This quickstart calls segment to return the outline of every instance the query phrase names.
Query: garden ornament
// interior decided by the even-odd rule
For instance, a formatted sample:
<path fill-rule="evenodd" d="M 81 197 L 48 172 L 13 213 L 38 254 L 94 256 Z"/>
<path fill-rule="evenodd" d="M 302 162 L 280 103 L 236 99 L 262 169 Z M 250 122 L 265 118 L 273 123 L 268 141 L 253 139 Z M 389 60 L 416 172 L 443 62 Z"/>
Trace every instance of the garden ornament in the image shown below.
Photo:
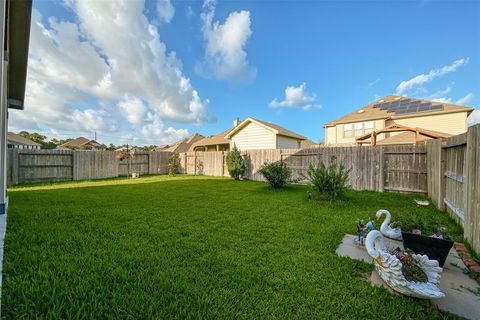
<path fill-rule="evenodd" d="M 365 245 L 368 253 L 374 260 L 375 268 L 379 275 L 385 283 L 394 290 L 405 295 L 422 299 L 436 299 L 443 298 L 445 295 L 438 287 L 440 279 L 441 268 L 436 260 L 430 260 L 426 255 L 422 255 L 406 253 L 398 249 L 391 252 L 387 250 L 382 233 L 376 230 L 372 230 L 368 234 L 365 241 Z M 407 267 L 415 272 L 406 273 Z M 425 280 L 421 281 L 414 281 L 421 278 Z"/>

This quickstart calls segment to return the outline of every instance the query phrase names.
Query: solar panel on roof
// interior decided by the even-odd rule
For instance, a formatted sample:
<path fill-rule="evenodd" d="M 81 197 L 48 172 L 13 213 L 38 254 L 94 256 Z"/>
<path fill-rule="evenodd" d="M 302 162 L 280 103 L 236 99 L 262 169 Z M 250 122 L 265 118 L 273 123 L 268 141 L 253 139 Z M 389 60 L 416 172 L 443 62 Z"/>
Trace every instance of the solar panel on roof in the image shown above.
<path fill-rule="evenodd" d="M 415 112 L 417 112 L 417 108 L 415 105 L 414 107 L 410 107 L 406 108 L 406 112 L 410 113 Z"/>
<path fill-rule="evenodd" d="M 419 113 L 421 111 L 425 111 L 430 110 L 430 106 L 420 105 L 418 108 Z"/>
<path fill-rule="evenodd" d="M 433 104 L 429 103 L 421 103 L 420 106 L 430 106 Z"/>
<path fill-rule="evenodd" d="M 434 105 L 430 107 L 430 110 L 443 110 L 443 105 Z"/>

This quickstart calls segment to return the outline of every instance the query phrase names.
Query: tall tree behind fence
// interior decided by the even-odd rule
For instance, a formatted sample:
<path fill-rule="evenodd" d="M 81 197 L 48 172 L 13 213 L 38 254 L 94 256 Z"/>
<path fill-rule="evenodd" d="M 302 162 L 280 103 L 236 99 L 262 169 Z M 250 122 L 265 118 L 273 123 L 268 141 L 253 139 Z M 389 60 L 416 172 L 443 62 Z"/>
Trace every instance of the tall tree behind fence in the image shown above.
<path fill-rule="evenodd" d="M 480 124 L 469 128 L 467 133 L 448 138 L 444 146 L 438 141 L 428 142 L 427 147 L 428 189 L 428 194 L 436 206 L 441 209 L 446 211 L 464 227 L 464 236 L 472 245 L 477 252 L 480 252 L 480 135 Z"/>

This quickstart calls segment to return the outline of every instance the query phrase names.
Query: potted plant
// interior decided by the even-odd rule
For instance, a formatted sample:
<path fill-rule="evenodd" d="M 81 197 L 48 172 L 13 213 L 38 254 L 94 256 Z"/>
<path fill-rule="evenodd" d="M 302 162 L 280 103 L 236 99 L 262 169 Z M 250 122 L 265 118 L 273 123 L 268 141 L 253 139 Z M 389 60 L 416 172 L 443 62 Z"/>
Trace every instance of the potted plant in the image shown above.
<path fill-rule="evenodd" d="M 427 255 L 432 260 L 437 260 L 442 268 L 448 256 L 450 250 L 454 242 L 447 233 L 445 227 L 429 228 L 423 224 L 419 218 L 416 218 L 409 221 L 401 221 L 399 224 L 402 229 L 403 244 L 405 249 L 409 249 L 418 254 Z"/>

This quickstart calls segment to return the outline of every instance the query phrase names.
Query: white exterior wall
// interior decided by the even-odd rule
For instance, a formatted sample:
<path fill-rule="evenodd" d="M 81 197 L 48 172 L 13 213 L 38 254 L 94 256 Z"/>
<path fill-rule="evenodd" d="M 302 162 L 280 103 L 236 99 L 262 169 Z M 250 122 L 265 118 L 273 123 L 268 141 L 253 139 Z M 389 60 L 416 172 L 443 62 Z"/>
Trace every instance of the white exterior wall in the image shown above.
<path fill-rule="evenodd" d="M 300 147 L 300 140 L 295 139 L 293 138 L 277 135 L 277 149 L 299 149 Z"/>
<path fill-rule="evenodd" d="M 231 149 L 235 145 L 240 150 L 270 149 L 276 149 L 277 143 L 276 134 L 269 130 L 255 123 L 250 122 L 231 138 L 231 144 L 230 142 Z"/>

